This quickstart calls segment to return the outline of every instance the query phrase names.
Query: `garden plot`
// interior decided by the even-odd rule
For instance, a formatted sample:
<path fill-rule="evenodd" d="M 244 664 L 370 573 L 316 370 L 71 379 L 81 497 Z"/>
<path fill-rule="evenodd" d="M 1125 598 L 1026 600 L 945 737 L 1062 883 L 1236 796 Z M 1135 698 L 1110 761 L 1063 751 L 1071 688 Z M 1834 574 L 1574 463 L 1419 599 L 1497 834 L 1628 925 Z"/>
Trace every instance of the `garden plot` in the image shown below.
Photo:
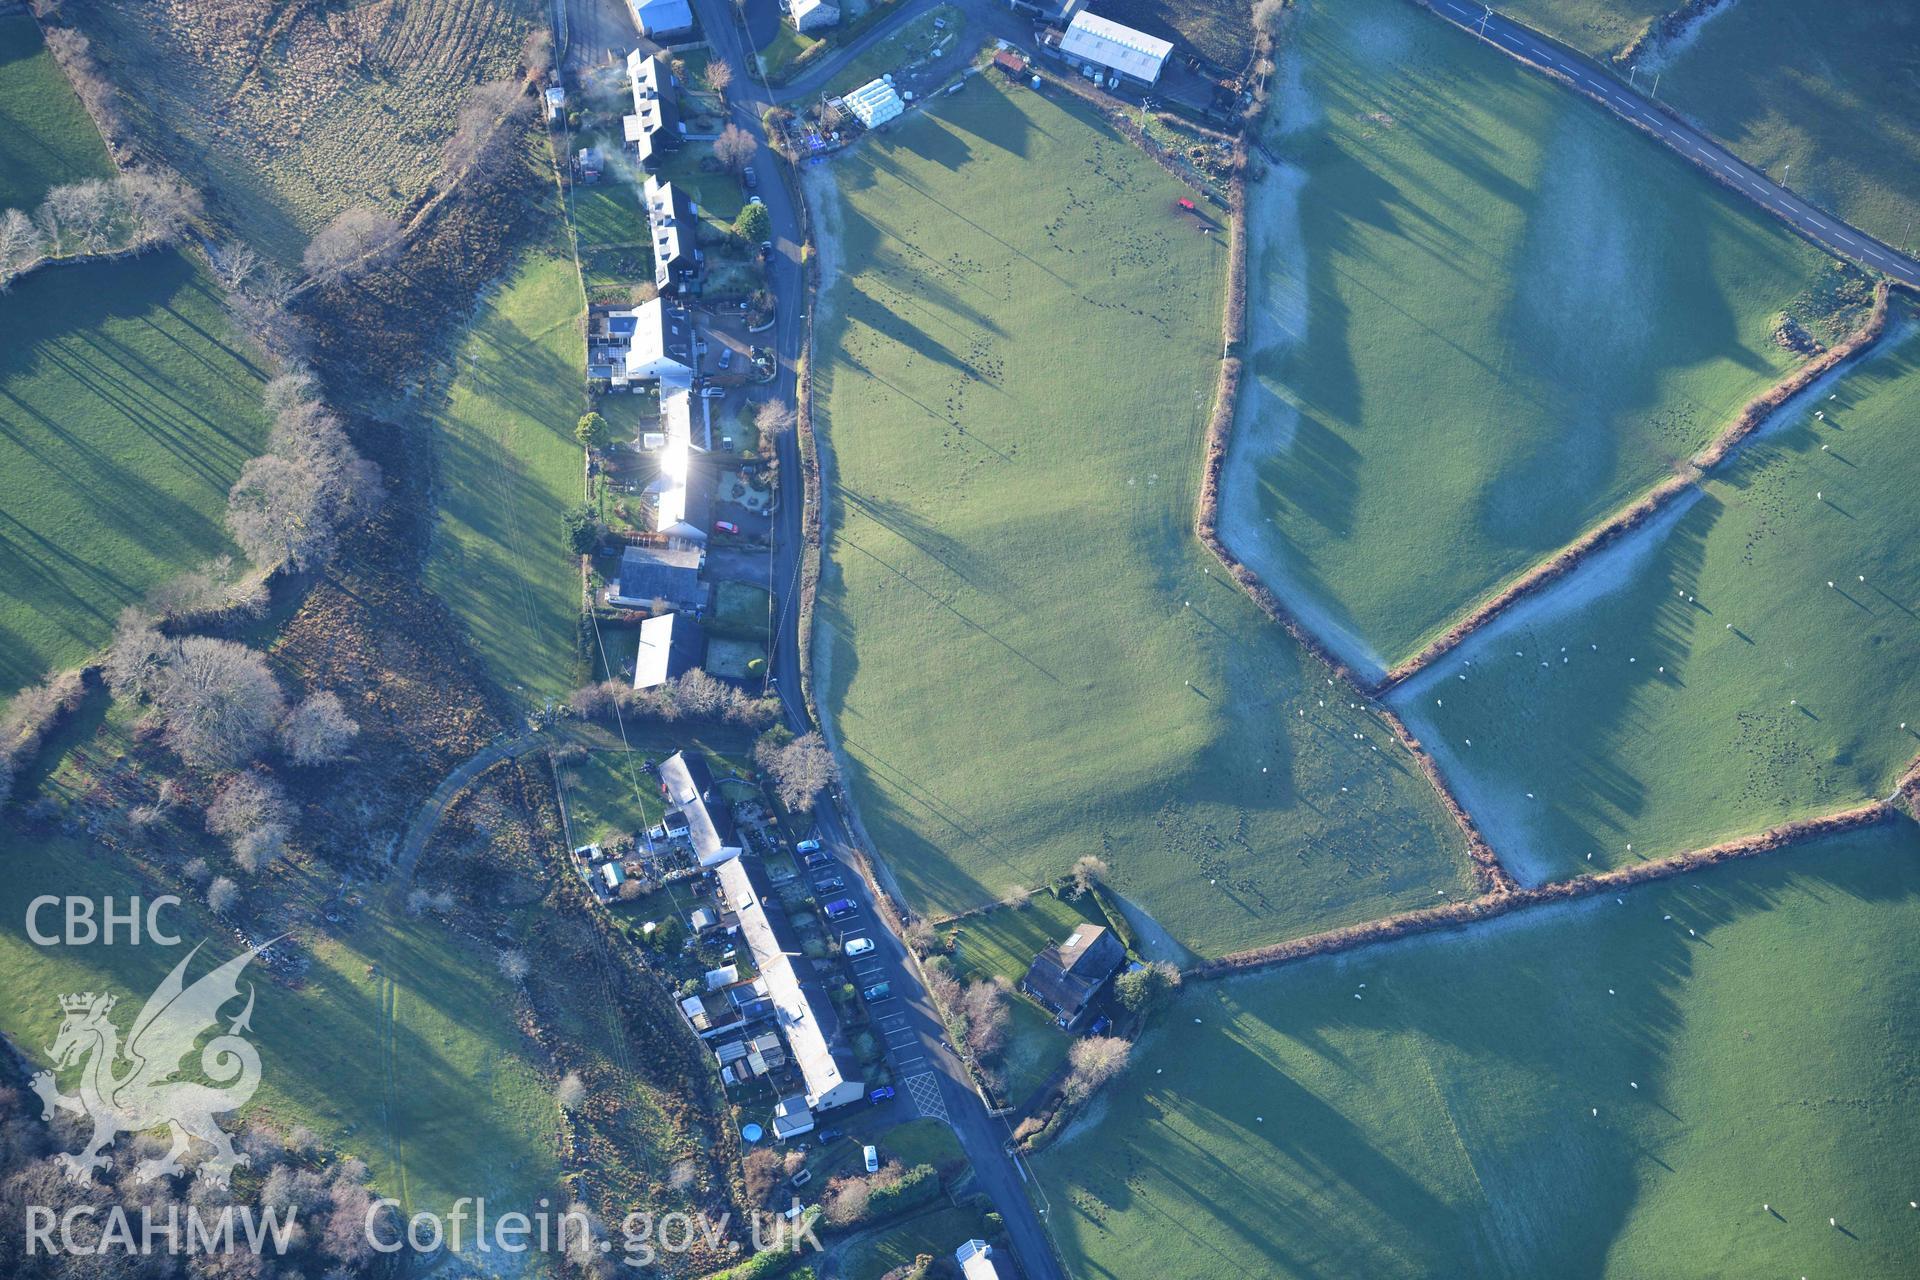
<path fill-rule="evenodd" d="M 1497 851 L 1524 879 L 1552 878 L 1673 852 L 1886 795 L 1920 745 L 1920 566 L 1912 533 L 1913 494 L 1920 485 L 1920 443 L 1914 435 L 1913 405 L 1920 394 L 1920 342 L 1910 310 L 1896 306 L 1887 337 L 1861 364 L 1814 384 L 1701 488 L 1555 585 L 1497 619 L 1392 697 L 1436 757 Z"/>
<path fill-rule="evenodd" d="M 1186 189 L 1077 105 L 984 78 L 811 174 L 825 275 L 815 405 L 831 476 L 827 554 L 815 631 L 815 679 L 843 750 L 865 823 L 918 910 L 951 913 L 1063 875 L 1084 854 L 1106 859 L 1114 886 L 1187 947 L 1214 954 L 1381 914 L 1466 887 L 1458 838 L 1429 788 L 1377 719 L 1237 590 L 1193 538 L 1194 507 L 1218 356 L 1225 246 L 1176 206 Z"/>
<path fill-rule="evenodd" d="M 1377 674 L 1489 593 L 1664 478 L 1708 440 L 1753 396 L 1802 359 L 1772 337 L 1783 309 L 1828 332 L 1846 325 L 1818 284 L 1827 261 L 1818 251 L 1595 108 L 1401 0 L 1316 4 L 1295 23 L 1265 144 L 1272 161 L 1251 196 L 1250 360 L 1226 483 L 1222 527 L 1227 543 L 1352 664 Z"/>
<path fill-rule="evenodd" d="M 1074 1274 L 1224 1279 L 1323 1276 L 1912 1276 L 1920 1266 L 1913 1188 L 1920 1185 L 1920 1085 L 1910 1067 L 1920 1016 L 1920 833 L 1904 822 L 1631 891 L 1224 982 L 1190 983 L 1121 1079 L 1065 1137 L 1034 1159 L 1053 1231 Z"/>

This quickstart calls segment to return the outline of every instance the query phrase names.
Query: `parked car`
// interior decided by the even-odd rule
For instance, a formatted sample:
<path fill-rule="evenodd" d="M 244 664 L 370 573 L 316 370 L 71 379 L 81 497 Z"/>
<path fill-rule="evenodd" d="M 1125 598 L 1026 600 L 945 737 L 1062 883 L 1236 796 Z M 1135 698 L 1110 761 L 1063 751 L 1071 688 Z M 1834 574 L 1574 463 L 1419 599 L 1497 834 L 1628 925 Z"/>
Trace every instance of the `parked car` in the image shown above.
<path fill-rule="evenodd" d="M 825 909 L 829 919 L 840 919 L 857 913 L 857 908 L 851 900 L 845 898 L 841 898 L 828 903 Z"/>
<path fill-rule="evenodd" d="M 1112 1020 L 1103 1014 L 1089 1028 L 1088 1035 L 1097 1036 L 1105 1034 L 1112 1026 Z"/>
<path fill-rule="evenodd" d="M 879 1166 L 879 1159 L 877 1149 L 874 1145 L 869 1144 L 864 1146 L 863 1151 L 866 1172 L 870 1174 L 878 1172 Z"/>
<path fill-rule="evenodd" d="M 816 890 L 820 892 L 834 891 L 844 889 L 846 883 L 842 877 L 836 875 L 826 877 L 817 881 L 815 885 Z"/>
<path fill-rule="evenodd" d="M 850 957 L 858 957 L 874 951 L 876 946 L 872 939 L 863 936 L 846 940 L 845 946 L 845 954 Z"/>
<path fill-rule="evenodd" d="M 757 176 L 752 166 L 744 166 L 741 172 L 741 177 L 743 184 L 748 191 L 754 191 L 757 187 Z"/>
<path fill-rule="evenodd" d="M 761 205 L 764 203 L 762 199 L 756 195 L 748 197 L 748 203 L 754 205 Z"/>
<path fill-rule="evenodd" d="M 799 842 L 796 846 L 796 850 L 803 855 L 810 855 L 820 852 L 822 848 L 821 842 L 813 837 Z"/>
<path fill-rule="evenodd" d="M 725 370 L 730 367 L 733 351 L 732 347 L 723 347 L 718 362 L 718 366 L 721 370 Z"/>
<path fill-rule="evenodd" d="M 823 1146 L 842 1137 L 844 1133 L 837 1129 L 826 1129 L 818 1132 L 818 1143 Z"/>
<path fill-rule="evenodd" d="M 881 982 L 863 989 L 862 994 L 864 999 L 869 1002 L 876 1002 L 890 997 L 891 991 L 890 982 Z"/>
<path fill-rule="evenodd" d="M 718 532 L 727 534 L 736 535 L 740 533 L 740 528 L 735 522 L 721 520 L 715 522 L 714 528 Z"/>
<path fill-rule="evenodd" d="M 893 1099 L 895 1095 L 895 1089 L 891 1086 L 882 1086 L 871 1091 L 869 1098 L 870 1102 L 876 1104 Z"/>
<path fill-rule="evenodd" d="M 817 869 L 830 865 L 833 861 L 830 856 L 822 852 L 816 852 L 805 855 L 803 859 L 804 865 L 810 869 Z"/>

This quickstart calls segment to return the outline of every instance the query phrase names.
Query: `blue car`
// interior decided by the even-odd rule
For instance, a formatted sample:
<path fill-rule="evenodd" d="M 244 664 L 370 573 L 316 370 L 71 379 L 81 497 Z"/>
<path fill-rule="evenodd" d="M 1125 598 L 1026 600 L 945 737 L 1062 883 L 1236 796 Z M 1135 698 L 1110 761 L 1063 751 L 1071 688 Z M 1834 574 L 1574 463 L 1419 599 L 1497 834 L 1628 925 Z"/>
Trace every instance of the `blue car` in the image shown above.
<path fill-rule="evenodd" d="M 832 901 L 827 904 L 825 910 L 830 919 L 837 919 L 853 914 L 858 910 L 852 900 L 841 898 Z"/>
<path fill-rule="evenodd" d="M 796 849 L 800 854 L 805 855 L 819 852 L 822 847 L 821 843 L 818 839 L 810 838 L 797 843 Z"/>
<path fill-rule="evenodd" d="M 870 1094 L 870 1102 L 877 1103 L 892 1099 L 895 1095 L 895 1089 L 889 1085 L 874 1089 Z"/>

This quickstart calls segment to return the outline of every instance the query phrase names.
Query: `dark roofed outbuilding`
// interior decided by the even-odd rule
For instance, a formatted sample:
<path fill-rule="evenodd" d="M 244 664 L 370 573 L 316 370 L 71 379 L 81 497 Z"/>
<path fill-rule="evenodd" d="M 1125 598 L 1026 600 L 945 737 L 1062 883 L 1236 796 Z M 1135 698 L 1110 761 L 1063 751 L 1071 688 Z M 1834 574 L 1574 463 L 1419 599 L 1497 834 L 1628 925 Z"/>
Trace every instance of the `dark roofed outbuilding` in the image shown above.
<path fill-rule="evenodd" d="M 1126 960 L 1126 948 L 1106 927 L 1084 922 L 1064 942 L 1048 947 L 1035 958 L 1022 984 L 1022 989 L 1055 1014 L 1060 1026 L 1071 1028 L 1079 1021 L 1100 991 Z"/>

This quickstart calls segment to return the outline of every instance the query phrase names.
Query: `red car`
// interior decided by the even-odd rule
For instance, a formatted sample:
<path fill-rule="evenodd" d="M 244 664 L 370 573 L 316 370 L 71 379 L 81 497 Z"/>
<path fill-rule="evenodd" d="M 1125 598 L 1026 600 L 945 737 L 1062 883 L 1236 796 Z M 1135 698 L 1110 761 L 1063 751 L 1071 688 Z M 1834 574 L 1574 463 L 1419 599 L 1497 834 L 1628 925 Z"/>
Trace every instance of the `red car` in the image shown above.
<path fill-rule="evenodd" d="M 739 534 L 740 530 L 738 525 L 732 522 L 723 520 L 716 522 L 714 527 L 717 532 L 733 535 Z"/>
<path fill-rule="evenodd" d="M 1180 198 L 1177 202 L 1179 207 L 1185 211 L 1192 212 L 1196 212 L 1196 206 L 1192 200 L 1185 198 Z"/>

